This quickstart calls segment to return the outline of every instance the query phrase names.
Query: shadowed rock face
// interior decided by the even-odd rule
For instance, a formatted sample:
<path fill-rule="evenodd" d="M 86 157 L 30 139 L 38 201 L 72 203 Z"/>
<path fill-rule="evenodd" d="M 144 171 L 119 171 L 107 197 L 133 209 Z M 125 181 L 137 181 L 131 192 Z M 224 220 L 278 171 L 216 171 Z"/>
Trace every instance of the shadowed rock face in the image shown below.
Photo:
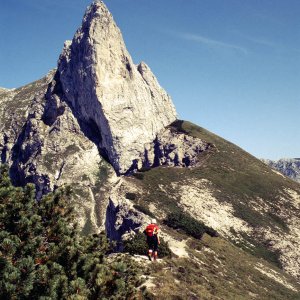
<path fill-rule="evenodd" d="M 176 119 L 176 111 L 170 98 L 160 86 L 148 66 L 143 62 L 136 66 L 126 48 L 120 31 L 116 25 L 110 13 L 102 2 L 95 2 L 87 10 L 81 26 L 77 31 L 72 41 L 66 43 L 58 64 L 58 68 L 63 92 L 71 106 L 77 111 L 80 118 L 84 123 L 93 122 L 101 136 L 99 146 L 106 155 L 118 174 L 124 174 L 134 166 L 142 166 L 145 161 L 144 155 L 146 143 L 152 143 L 158 133 Z"/>
<path fill-rule="evenodd" d="M 11 162 L 12 149 L 16 142 L 28 117 L 30 108 L 32 105 L 33 100 L 37 95 L 44 97 L 48 85 L 51 81 L 55 72 L 56 71 L 51 71 L 46 77 L 22 87 L 15 89 L 4 89 L 0 88 L 0 145 L 1 161 L 2 163 Z"/>

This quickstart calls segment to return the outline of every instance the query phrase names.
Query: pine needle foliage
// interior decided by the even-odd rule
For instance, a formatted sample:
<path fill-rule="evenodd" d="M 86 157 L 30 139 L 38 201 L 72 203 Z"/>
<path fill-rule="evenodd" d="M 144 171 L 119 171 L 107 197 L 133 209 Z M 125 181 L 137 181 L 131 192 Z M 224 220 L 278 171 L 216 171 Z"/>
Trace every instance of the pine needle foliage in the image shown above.
<path fill-rule="evenodd" d="M 148 246 L 146 240 L 146 236 L 143 232 L 138 232 L 132 238 L 125 241 L 124 244 L 124 252 L 127 252 L 132 255 L 138 254 L 136 255 L 147 255 L 148 251 Z M 158 256 L 159 258 L 163 258 L 165 257 L 170 258 L 172 257 L 172 253 L 167 242 L 165 242 L 163 238 L 160 238 L 160 242 L 161 242 L 158 248 Z"/>
<path fill-rule="evenodd" d="M 197 239 L 201 239 L 204 233 L 206 233 L 211 236 L 213 237 L 217 237 L 218 233 L 212 228 L 207 226 L 203 223 L 195 219 L 188 214 L 180 212 L 175 212 L 167 215 L 166 220 L 165 218 L 164 222 L 166 225 L 175 229 L 180 230 L 189 235 L 192 236 Z"/>
<path fill-rule="evenodd" d="M 140 284 L 138 267 L 129 259 L 118 260 L 107 259 L 110 249 L 109 244 L 104 234 L 84 236 L 80 236 L 75 219 L 74 211 L 70 203 L 71 193 L 69 189 L 59 190 L 46 196 L 39 203 L 35 199 L 34 185 L 28 185 L 23 188 L 12 187 L 8 174 L 8 167 L 1 165 L 0 170 L 0 299 L 134 299 L 139 297 L 136 287 Z"/>

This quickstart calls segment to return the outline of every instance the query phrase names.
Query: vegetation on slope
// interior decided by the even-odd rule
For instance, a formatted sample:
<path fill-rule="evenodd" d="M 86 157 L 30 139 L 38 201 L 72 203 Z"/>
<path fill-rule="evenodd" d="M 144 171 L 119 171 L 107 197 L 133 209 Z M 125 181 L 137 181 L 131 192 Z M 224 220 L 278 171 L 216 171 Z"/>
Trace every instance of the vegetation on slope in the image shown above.
<path fill-rule="evenodd" d="M 137 205 L 142 206 L 145 211 L 153 204 L 160 213 L 160 221 L 164 221 L 167 215 L 182 213 L 182 209 L 179 204 L 181 196 L 177 189 L 181 184 L 204 179 L 212 183 L 211 190 L 218 201 L 230 203 L 233 207 L 235 216 L 245 221 L 254 229 L 265 228 L 275 231 L 279 229 L 283 232 L 288 233 L 287 220 L 288 216 L 283 216 L 280 212 L 282 191 L 287 187 L 296 191 L 300 192 L 299 184 L 277 174 L 262 162 L 237 146 L 206 130 L 189 122 L 179 120 L 170 125 L 176 130 L 201 139 L 214 145 L 212 149 L 199 155 L 200 166 L 193 168 L 170 168 L 162 166 L 147 171 L 134 174 L 132 180 L 141 187 L 143 194 L 135 196 L 133 202 Z M 251 236 L 244 235 L 245 244 L 240 244 L 244 249 L 259 257 L 266 259 L 280 267 L 279 253 L 270 250 L 264 241 L 254 240 Z M 256 198 L 262 201 L 269 207 L 268 212 L 261 213 L 255 209 L 249 200 L 256 202 Z M 294 211 L 292 207 L 285 201 L 286 211 Z M 255 246 L 249 248 L 249 243 Z"/>
<path fill-rule="evenodd" d="M 206 233 L 213 237 L 219 236 L 218 235 L 218 234 L 214 229 L 207 226 L 202 222 L 196 220 L 187 214 L 182 212 L 178 212 L 176 213 L 172 213 L 167 215 L 166 219 L 164 220 L 164 224 L 175 229 L 177 229 L 181 230 L 187 234 L 197 239 L 201 239 L 204 233 Z"/>
<path fill-rule="evenodd" d="M 203 300 L 214 299 L 239 299 L 248 300 L 252 299 L 293 300 L 300 299 L 300 286 L 293 278 L 271 264 L 245 252 L 227 241 L 219 237 L 213 238 L 208 235 L 204 234 L 202 240 L 190 239 L 187 244 L 190 258 L 180 258 L 165 260 L 159 264 L 151 264 L 148 270 L 149 281 L 154 285 L 150 291 L 153 295 L 148 295 L 147 299 L 199 299 Z"/>
<path fill-rule="evenodd" d="M 96 235 L 80 236 L 75 221 L 73 211 L 70 204 L 70 190 L 60 190 L 45 197 L 39 202 L 35 201 L 34 196 L 35 192 L 32 185 L 28 185 L 24 188 L 14 188 L 9 180 L 7 167 L 1 166 L 0 171 L 0 299 L 114 299 L 135 299 L 138 295 L 136 288 L 141 283 L 139 277 L 140 268 L 126 256 L 117 259 L 107 257 L 110 251 L 109 245 L 104 234 Z"/>
<path fill-rule="evenodd" d="M 128 252 L 132 255 L 143 255 L 147 254 L 148 250 L 148 246 L 146 240 L 145 234 L 140 232 L 136 234 L 135 235 L 135 236 L 130 239 L 126 240 L 124 243 L 124 252 Z M 172 253 L 168 245 L 169 244 L 165 242 L 163 238 L 160 238 L 159 253 L 159 258 L 171 257 Z"/>
<path fill-rule="evenodd" d="M 203 160 L 201 167 L 190 170 L 191 177 L 202 178 L 208 179 L 216 186 L 216 190 L 220 189 L 222 191 L 217 196 L 225 201 L 229 201 L 233 204 L 238 215 L 254 227 L 260 225 L 273 227 L 275 224 L 285 229 L 284 221 L 279 218 L 276 214 L 278 210 L 276 203 L 279 196 L 279 191 L 288 185 L 294 189 L 299 190 L 299 186 L 291 180 L 279 176 L 262 162 L 243 150 L 237 146 L 206 130 L 189 122 L 183 121 L 178 121 L 173 124 L 178 130 L 186 133 L 192 136 L 197 137 L 215 145 L 217 150 L 212 155 L 208 155 Z M 263 217 L 256 212 L 250 209 L 247 204 L 249 198 L 255 198 L 257 197 L 261 198 L 273 208 L 273 212 Z"/>

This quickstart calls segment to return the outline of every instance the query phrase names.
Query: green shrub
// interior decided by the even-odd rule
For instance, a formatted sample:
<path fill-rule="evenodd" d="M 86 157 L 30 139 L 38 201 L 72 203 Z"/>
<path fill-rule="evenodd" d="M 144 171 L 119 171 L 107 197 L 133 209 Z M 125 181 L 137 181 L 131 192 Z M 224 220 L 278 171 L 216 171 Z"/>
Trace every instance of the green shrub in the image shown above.
<path fill-rule="evenodd" d="M 167 215 L 167 217 L 164 221 L 165 224 L 170 227 L 184 231 L 185 233 L 194 237 L 198 239 L 201 239 L 204 233 L 206 233 L 211 236 L 214 237 L 218 236 L 218 234 L 214 229 L 207 226 L 203 223 L 197 220 L 196 220 L 187 214 L 186 213 L 178 212 L 174 212 L 176 213 L 171 213 Z"/>
<path fill-rule="evenodd" d="M 124 242 L 124 252 L 127 252 L 132 255 L 136 254 L 139 255 L 147 255 L 148 250 L 148 246 L 146 241 L 147 237 L 144 233 L 138 232 L 133 238 L 128 240 Z M 166 257 L 170 258 L 172 255 L 172 253 L 169 247 L 167 242 L 166 242 L 161 238 L 160 237 L 160 242 L 161 242 L 158 248 L 158 257 L 161 258 Z"/>
<path fill-rule="evenodd" d="M 129 192 L 125 194 L 126 199 L 131 200 L 132 200 L 132 201 L 136 199 L 136 194 L 135 193 L 131 193 Z"/>
<path fill-rule="evenodd" d="M 133 176 L 138 179 L 141 180 L 145 179 L 144 178 L 144 174 L 143 173 L 135 172 L 137 173 L 133 173 Z"/>
<path fill-rule="evenodd" d="M 153 218 L 155 218 L 155 216 L 147 207 L 140 205 L 137 204 L 133 206 L 134 208 L 147 215 Z"/>
<path fill-rule="evenodd" d="M 143 167 L 137 170 L 140 172 L 146 172 L 152 169 L 150 168 L 152 167 Z"/>
<path fill-rule="evenodd" d="M 14 188 L 9 179 L 7 167 L 0 166 L 0 299 L 134 299 L 138 292 L 136 288 L 140 285 L 139 268 L 128 256 L 119 260 L 113 259 L 107 260 L 107 254 L 111 251 L 105 234 L 84 236 L 80 235 L 75 220 L 75 215 L 70 202 L 71 193 L 68 189 L 58 190 L 54 193 L 50 193 L 38 202 L 34 200 L 35 191 L 33 185 L 28 185 L 23 188 Z"/>

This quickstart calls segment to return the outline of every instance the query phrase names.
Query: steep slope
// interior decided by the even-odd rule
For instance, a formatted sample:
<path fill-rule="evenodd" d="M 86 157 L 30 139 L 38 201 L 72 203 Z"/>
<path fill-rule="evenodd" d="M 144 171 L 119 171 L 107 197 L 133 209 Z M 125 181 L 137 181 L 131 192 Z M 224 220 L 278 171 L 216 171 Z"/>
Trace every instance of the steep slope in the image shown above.
<path fill-rule="evenodd" d="M 199 158 L 201 165 L 193 168 L 177 168 L 159 167 L 142 173 L 138 173 L 126 180 L 129 186 L 135 186 L 136 193 L 130 197 L 137 207 L 143 207 L 143 211 L 152 213 L 163 222 L 169 212 L 183 211 L 217 230 L 221 235 L 235 244 L 256 256 L 263 258 L 278 266 L 300 280 L 300 259 L 299 255 L 300 239 L 300 225 L 299 221 L 300 205 L 300 188 L 298 184 L 289 179 L 275 173 L 263 163 L 236 146 L 209 132 L 188 122 L 177 121 L 171 126 L 180 132 L 184 132 L 190 135 L 214 144 L 215 148 L 201 154 Z"/>
<path fill-rule="evenodd" d="M 242 250 L 221 238 L 213 238 L 205 234 L 201 241 L 185 237 L 176 233 L 177 239 L 185 242 L 186 245 L 184 249 L 187 255 L 178 257 L 171 259 L 164 259 L 157 264 L 147 265 L 148 269 L 145 273 L 147 274 L 145 286 L 149 286 L 149 293 L 153 294 L 153 299 L 241 299 L 246 300 L 251 299 L 294 300 L 300 298 L 300 285 L 296 282 L 294 278 L 273 265 Z"/>
<path fill-rule="evenodd" d="M 22 127 L 27 119 L 30 106 L 35 96 L 41 94 L 43 95 L 46 91 L 48 85 L 52 79 L 53 75 L 55 71 L 51 71 L 48 75 L 41 79 L 22 87 L 15 89 L 0 89 L 0 143 L 1 163 L 11 161 L 11 150 L 17 139 L 20 134 Z"/>
<path fill-rule="evenodd" d="M 294 180 L 298 182 L 300 182 L 300 160 L 299 158 L 285 159 L 284 158 L 276 161 L 267 159 L 262 159 L 262 161 L 274 169 L 278 171 L 284 175 L 289 177 Z"/>

